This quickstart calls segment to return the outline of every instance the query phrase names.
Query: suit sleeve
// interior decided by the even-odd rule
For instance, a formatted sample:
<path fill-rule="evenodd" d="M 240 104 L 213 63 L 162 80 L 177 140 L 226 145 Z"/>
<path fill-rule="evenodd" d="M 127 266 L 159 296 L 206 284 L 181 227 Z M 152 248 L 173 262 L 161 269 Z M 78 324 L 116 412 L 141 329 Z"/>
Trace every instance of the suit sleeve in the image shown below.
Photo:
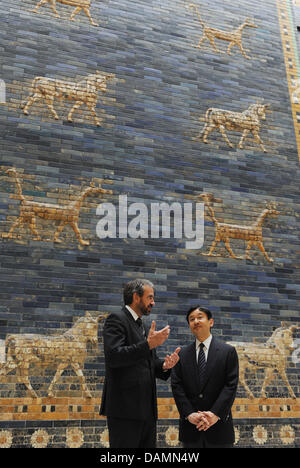
<path fill-rule="evenodd" d="M 223 420 L 227 417 L 230 411 L 234 401 L 237 389 L 239 377 L 239 369 L 238 358 L 236 349 L 232 346 L 227 356 L 226 365 L 226 381 L 223 388 L 220 393 L 217 399 L 209 410 L 218 416 Z"/>
<path fill-rule="evenodd" d="M 114 368 L 131 366 L 139 361 L 145 359 L 151 359 L 151 352 L 147 340 L 142 340 L 136 343 L 129 345 L 126 344 L 127 331 L 125 326 L 119 318 L 111 314 L 106 320 L 103 331 L 104 341 L 104 348 L 106 363 L 109 367 Z"/>
<path fill-rule="evenodd" d="M 185 418 L 189 415 L 195 411 L 192 405 L 185 392 L 184 387 L 182 376 L 181 362 L 180 360 L 172 370 L 171 377 L 171 384 L 172 390 L 176 405 L 180 414 L 181 418 Z"/>
<path fill-rule="evenodd" d="M 164 371 L 162 365 L 163 367 L 164 360 L 160 359 L 157 355 L 155 349 L 152 350 L 155 368 L 155 377 L 163 380 L 167 380 L 170 376 L 171 374 L 171 370 Z"/>

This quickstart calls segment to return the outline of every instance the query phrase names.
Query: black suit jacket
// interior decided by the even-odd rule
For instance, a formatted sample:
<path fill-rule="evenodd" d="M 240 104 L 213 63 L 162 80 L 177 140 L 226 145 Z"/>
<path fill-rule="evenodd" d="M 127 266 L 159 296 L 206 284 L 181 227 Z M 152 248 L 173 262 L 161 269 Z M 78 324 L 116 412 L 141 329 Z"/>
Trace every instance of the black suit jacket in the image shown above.
<path fill-rule="evenodd" d="M 167 380 L 170 375 L 170 371 L 163 372 L 162 366 L 164 361 L 158 358 L 154 349 L 150 350 L 146 339 L 129 311 L 125 307 L 119 312 L 113 313 L 106 319 L 103 332 L 106 373 L 101 405 L 100 414 L 118 418 L 144 420 L 149 418 L 149 412 L 157 420 L 156 377 Z M 145 333 L 148 334 L 148 328 Z"/>
<path fill-rule="evenodd" d="M 172 390 L 177 407 L 180 414 L 179 433 L 179 439 L 184 442 L 189 442 L 196 441 L 199 436 L 199 433 L 195 426 L 186 419 L 188 415 L 199 410 L 205 411 L 210 411 L 220 417 L 219 421 L 205 432 L 205 436 L 208 442 L 212 444 L 232 444 L 234 441 L 234 432 L 231 413 L 231 408 L 235 398 L 238 381 L 238 358 L 235 348 L 227 344 L 220 341 L 213 337 L 209 349 L 204 380 L 202 384 L 199 382 L 196 358 L 196 351 L 195 342 L 183 348 L 180 353 L 180 360 L 172 371 Z"/>

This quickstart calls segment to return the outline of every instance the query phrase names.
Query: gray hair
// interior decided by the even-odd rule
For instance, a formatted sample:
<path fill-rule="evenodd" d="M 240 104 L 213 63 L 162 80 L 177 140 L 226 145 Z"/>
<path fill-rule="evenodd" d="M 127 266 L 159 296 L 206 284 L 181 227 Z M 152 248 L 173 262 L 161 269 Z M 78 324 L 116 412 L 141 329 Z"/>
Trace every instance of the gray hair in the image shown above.
<path fill-rule="evenodd" d="M 154 289 L 154 285 L 148 280 L 144 279 L 137 279 L 132 281 L 131 281 L 126 284 L 123 291 L 124 305 L 128 305 L 132 304 L 133 300 L 133 294 L 136 293 L 141 297 L 143 296 L 144 292 L 144 286 L 148 286 Z"/>

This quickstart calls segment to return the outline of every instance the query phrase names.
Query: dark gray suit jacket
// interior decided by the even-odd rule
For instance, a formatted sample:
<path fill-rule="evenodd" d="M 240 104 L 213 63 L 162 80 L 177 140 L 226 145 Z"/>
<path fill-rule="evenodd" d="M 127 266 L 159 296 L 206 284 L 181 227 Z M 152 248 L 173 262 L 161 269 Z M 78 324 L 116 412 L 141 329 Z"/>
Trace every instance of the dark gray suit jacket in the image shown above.
<path fill-rule="evenodd" d="M 180 360 L 172 371 L 172 390 L 177 407 L 180 414 L 179 435 L 180 440 L 186 442 L 192 442 L 197 440 L 199 433 L 195 426 L 186 419 L 188 415 L 199 410 L 206 411 L 210 411 L 220 417 L 219 421 L 205 432 L 205 437 L 209 443 L 218 445 L 223 444 L 232 444 L 234 441 L 234 432 L 231 413 L 231 408 L 235 398 L 238 382 L 238 358 L 235 348 L 230 345 L 220 341 L 213 337 L 209 349 L 204 380 L 201 384 L 199 380 L 197 367 L 195 342 L 183 348 L 180 353 Z"/>
<path fill-rule="evenodd" d="M 163 372 L 162 366 L 164 361 L 158 358 L 154 349 L 150 350 L 146 339 L 141 332 L 141 330 L 125 306 L 120 312 L 113 313 L 106 319 L 103 332 L 106 373 L 101 405 L 100 414 L 120 418 L 144 420 L 149 418 L 149 412 L 157 420 L 156 377 L 166 380 L 170 377 L 170 371 Z M 146 337 L 149 329 L 146 329 Z"/>

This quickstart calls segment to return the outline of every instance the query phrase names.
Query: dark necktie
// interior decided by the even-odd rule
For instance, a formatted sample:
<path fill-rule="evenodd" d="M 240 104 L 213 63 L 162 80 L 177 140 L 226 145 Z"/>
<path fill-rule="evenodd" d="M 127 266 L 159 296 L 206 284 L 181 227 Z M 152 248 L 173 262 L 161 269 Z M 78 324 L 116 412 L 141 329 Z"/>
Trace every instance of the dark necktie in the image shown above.
<path fill-rule="evenodd" d="M 143 323 L 141 318 L 138 318 L 136 321 L 137 325 L 138 325 L 141 332 L 144 337 L 145 335 L 145 331 Z"/>
<path fill-rule="evenodd" d="M 204 348 L 204 344 L 202 343 L 200 343 L 198 357 L 198 364 L 199 378 L 201 383 L 202 383 L 204 378 L 206 365 L 206 361 L 205 354 L 203 348 Z"/>

